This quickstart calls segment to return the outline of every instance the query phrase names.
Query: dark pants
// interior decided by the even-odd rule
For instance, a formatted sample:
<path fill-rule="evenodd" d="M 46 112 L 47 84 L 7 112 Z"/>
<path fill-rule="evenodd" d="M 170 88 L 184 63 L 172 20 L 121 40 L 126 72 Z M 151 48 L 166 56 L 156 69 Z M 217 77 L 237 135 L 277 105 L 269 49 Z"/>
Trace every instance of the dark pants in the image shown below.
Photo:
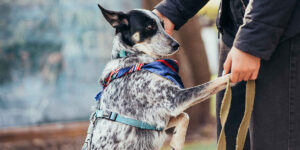
<path fill-rule="evenodd" d="M 300 150 L 300 35 L 299 35 L 280 43 L 269 61 L 261 60 L 261 66 L 258 78 L 256 81 L 256 92 L 255 101 L 249 133 L 247 137 L 244 150 Z M 227 144 L 227 150 L 235 150 L 235 144 L 237 131 L 244 113 L 245 86 L 245 82 L 241 82 L 231 89 L 233 94 L 231 108 L 225 129 Z M 230 49 L 221 41 L 220 48 L 220 58 L 219 77 L 222 73 L 223 69 L 223 64 Z M 224 91 L 217 94 L 217 116 L 219 116 L 219 111 L 224 92 Z M 218 136 L 221 129 L 219 117 L 217 120 Z"/>

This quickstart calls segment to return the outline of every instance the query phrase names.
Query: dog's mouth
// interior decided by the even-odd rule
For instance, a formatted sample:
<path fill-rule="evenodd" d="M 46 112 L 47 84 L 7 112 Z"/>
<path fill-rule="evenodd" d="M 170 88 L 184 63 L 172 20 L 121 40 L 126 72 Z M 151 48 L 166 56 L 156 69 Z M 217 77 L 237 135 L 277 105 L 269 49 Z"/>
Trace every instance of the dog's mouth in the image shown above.
<path fill-rule="evenodd" d="M 169 54 L 161 55 L 159 56 L 162 58 L 167 58 L 173 55 L 179 51 L 177 50 Z"/>
<path fill-rule="evenodd" d="M 148 55 L 154 58 L 159 58 L 160 56 L 152 52 L 148 51 L 142 51 L 143 53 Z"/>
<path fill-rule="evenodd" d="M 173 52 L 168 54 L 158 54 L 151 52 L 144 52 L 143 50 L 144 53 L 152 57 L 157 59 L 166 58 L 171 56 L 175 54 L 175 52 L 176 54 L 178 50 L 177 50 Z"/>
<path fill-rule="evenodd" d="M 176 53 L 177 53 L 178 50 L 172 51 L 172 53 L 162 54 L 158 54 L 154 52 L 150 51 L 142 50 L 141 52 L 150 56 L 157 59 L 161 58 L 165 58 L 173 55 Z"/>

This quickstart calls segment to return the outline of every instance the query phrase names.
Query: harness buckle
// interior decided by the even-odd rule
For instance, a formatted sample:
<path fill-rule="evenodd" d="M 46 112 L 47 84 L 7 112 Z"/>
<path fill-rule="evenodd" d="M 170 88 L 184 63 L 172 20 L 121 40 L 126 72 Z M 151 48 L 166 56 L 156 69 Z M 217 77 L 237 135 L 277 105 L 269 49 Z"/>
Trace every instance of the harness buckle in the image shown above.
<path fill-rule="evenodd" d="M 112 112 L 109 119 L 113 121 L 115 121 L 118 115 L 118 114 Z"/>
<path fill-rule="evenodd" d="M 98 110 L 97 113 L 97 117 L 106 119 L 110 120 L 115 121 L 118 115 L 117 113 L 112 112 L 105 110 Z"/>
<path fill-rule="evenodd" d="M 102 118 L 109 119 L 110 119 L 112 112 L 108 111 L 102 111 L 103 113 L 102 114 Z"/>

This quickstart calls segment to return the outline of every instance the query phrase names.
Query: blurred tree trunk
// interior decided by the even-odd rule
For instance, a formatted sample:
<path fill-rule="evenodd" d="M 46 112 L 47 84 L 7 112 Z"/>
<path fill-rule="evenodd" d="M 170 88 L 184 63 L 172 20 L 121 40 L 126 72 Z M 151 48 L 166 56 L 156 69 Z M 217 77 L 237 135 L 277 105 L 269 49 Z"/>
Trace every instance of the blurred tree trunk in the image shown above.
<path fill-rule="evenodd" d="M 206 82 L 210 80 L 211 75 L 209 69 L 207 58 L 204 47 L 202 39 L 200 33 L 201 29 L 197 16 L 189 20 L 179 31 L 174 34 L 175 39 L 180 43 L 180 51 L 171 57 L 179 61 L 180 67 L 180 76 L 181 76 L 185 86 L 185 88 L 195 86 Z M 204 125 L 212 121 L 212 118 L 210 112 L 210 101 L 205 101 L 185 111 L 190 115 L 190 122 L 188 131 L 188 135 L 195 133 L 196 134 L 200 132 L 196 132 L 199 128 L 199 127 Z M 160 0 L 143 0 L 143 8 L 152 10 L 156 4 L 160 3 Z"/>

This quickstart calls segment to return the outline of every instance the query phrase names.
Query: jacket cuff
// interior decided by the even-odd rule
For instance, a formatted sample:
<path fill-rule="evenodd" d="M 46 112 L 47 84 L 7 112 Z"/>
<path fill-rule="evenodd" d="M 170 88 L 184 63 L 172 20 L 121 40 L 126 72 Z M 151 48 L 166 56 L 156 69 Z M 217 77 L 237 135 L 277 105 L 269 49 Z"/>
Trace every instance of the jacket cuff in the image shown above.
<path fill-rule="evenodd" d="M 173 3 L 167 0 L 162 1 L 162 2 L 155 6 L 155 10 L 156 9 L 162 14 L 172 21 L 172 22 L 175 26 L 174 29 L 177 30 L 188 21 L 189 18 L 185 18 L 187 17 L 181 15 L 181 12 L 179 8 Z"/>
<path fill-rule="evenodd" d="M 272 54 L 275 50 L 279 42 L 281 36 L 284 30 L 283 28 L 280 28 L 272 26 L 256 21 L 246 18 L 245 20 L 244 18 L 244 23 L 239 29 L 236 35 L 233 45 L 234 46 L 239 49 L 245 52 L 265 60 L 269 60 Z"/>

